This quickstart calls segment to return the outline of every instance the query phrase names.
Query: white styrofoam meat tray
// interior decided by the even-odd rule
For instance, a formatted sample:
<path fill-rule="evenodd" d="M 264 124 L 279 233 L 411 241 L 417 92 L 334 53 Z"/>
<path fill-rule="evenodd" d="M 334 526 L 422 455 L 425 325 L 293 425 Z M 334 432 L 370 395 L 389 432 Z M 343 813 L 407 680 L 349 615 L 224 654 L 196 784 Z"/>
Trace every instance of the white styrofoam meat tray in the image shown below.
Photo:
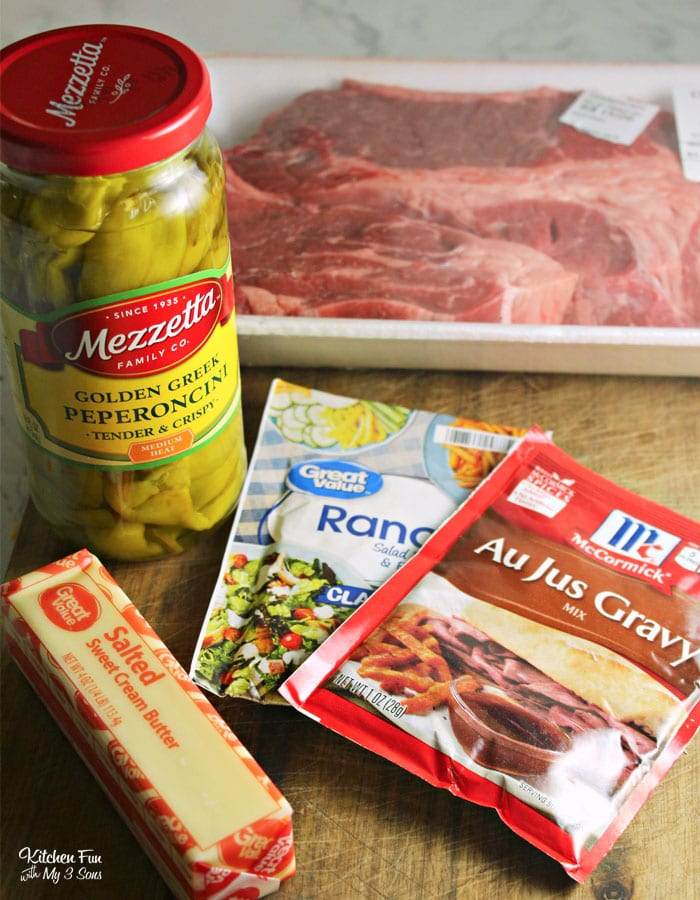
<path fill-rule="evenodd" d="M 239 344 L 242 364 L 264 366 L 372 367 L 679 376 L 700 376 L 700 328 L 654 328 L 534 325 L 281 317 L 242 315 L 238 317 Z M 469 91 L 521 90 L 543 86 L 575 90 L 588 89 L 650 101 L 671 110 L 674 86 L 700 86 L 699 65 L 515 63 L 366 59 L 341 59 L 215 55 L 206 59 L 211 74 L 214 104 L 209 126 L 225 149 L 251 136 L 264 116 L 308 90 L 338 86 L 343 77 L 426 89 Z"/>

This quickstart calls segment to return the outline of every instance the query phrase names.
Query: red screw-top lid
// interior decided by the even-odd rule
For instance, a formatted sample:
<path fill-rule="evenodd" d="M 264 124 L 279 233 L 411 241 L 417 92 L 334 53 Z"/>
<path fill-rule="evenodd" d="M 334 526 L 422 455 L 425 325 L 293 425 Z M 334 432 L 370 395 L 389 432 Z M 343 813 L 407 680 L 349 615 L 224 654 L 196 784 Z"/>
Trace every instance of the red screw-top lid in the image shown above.
<path fill-rule="evenodd" d="M 16 42 L 0 51 L 0 160 L 12 167 L 35 173 L 81 176 L 102 175 L 135 169 L 163 160 L 185 148 L 202 133 L 212 106 L 209 74 L 202 59 L 184 44 L 168 36 L 143 28 L 117 25 L 89 24 L 48 31 Z"/>

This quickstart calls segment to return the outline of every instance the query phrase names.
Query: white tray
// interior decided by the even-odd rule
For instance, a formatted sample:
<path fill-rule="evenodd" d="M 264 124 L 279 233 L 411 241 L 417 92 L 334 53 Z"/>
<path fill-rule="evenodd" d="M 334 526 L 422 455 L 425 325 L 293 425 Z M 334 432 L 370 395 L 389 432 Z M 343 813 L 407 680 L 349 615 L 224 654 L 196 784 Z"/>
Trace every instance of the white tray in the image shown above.
<path fill-rule="evenodd" d="M 237 318 L 241 361 L 247 365 L 289 365 L 331 367 L 364 367 L 622 374 L 700 377 L 700 327 L 691 329 L 490 324 L 306 318 L 242 315 Z M 651 101 L 670 110 L 674 85 L 700 85 L 700 65 L 513 63 L 407 60 L 254 57 L 225 55 L 206 57 L 212 78 L 214 106 L 209 126 L 224 147 L 230 147 L 253 134 L 263 117 L 309 89 L 337 86 L 344 77 L 435 90 L 492 91 L 547 86 L 570 90 L 591 89 Z"/>

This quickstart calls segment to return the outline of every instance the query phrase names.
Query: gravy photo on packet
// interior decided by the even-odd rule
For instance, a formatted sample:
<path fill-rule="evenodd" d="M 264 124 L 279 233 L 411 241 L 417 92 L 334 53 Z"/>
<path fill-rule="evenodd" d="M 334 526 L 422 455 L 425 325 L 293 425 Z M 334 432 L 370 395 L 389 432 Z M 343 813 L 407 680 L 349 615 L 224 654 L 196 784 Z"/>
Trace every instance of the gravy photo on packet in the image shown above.
<path fill-rule="evenodd" d="M 313 719 L 462 798 L 494 808 L 511 829 L 560 862 L 573 879 L 582 882 L 592 872 L 696 733 L 700 700 L 700 525 L 610 482 L 573 460 L 534 427 L 480 486 L 388 581 L 279 688 L 283 697 Z"/>

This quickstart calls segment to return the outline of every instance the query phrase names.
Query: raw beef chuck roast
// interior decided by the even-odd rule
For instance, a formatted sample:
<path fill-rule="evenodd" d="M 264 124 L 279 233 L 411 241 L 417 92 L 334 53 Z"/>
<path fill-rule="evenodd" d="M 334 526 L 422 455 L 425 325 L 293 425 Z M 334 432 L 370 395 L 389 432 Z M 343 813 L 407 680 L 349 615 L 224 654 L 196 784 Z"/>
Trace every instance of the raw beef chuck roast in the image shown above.
<path fill-rule="evenodd" d="M 576 275 L 527 245 L 477 237 L 469 232 L 435 222 L 348 203 L 327 205 L 292 203 L 264 196 L 229 172 L 229 194 L 235 217 L 236 304 L 238 312 L 271 315 L 354 317 L 377 319 L 426 319 L 529 322 L 532 308 L 536 306 L 543 321 L 560 322 L 576 283 Z"/>
<path fill-rule="evenodd" d="M 267 118 L 252 138 L 227 152 L 228 192 L 238 312 L 256 314 L 527 323 L 683 326 L 700 324 L 700 185 L 684 180 L 678 156 L 673 116 L 662 111 L 630 147 L 596 139 L 558 122 L 577 94 L 550 89 L 484 94 L 439 93 L 347 82 L 338 89 L 311 91 Z"/>

